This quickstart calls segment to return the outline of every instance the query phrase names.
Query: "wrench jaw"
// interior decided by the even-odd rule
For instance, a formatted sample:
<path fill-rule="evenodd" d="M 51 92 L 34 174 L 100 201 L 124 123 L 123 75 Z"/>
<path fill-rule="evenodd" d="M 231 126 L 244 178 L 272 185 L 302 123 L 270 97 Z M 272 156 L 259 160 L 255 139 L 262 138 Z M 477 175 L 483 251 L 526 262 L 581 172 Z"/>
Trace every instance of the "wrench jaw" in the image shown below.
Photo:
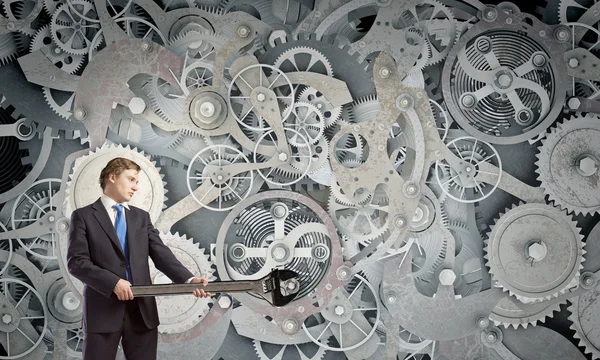
<path fill-rule="evenodd" d="M 298 275 L 296 272 L 284 269 L 272 269 L 271 273 L 260 280 L 259 284 L 260 288 L 255 290 L 254 292 L 259 295 L 272 305 L 276 307 L 282 307 L 293 301 L 299 291 L 299 283 L 297 279 Z"/>

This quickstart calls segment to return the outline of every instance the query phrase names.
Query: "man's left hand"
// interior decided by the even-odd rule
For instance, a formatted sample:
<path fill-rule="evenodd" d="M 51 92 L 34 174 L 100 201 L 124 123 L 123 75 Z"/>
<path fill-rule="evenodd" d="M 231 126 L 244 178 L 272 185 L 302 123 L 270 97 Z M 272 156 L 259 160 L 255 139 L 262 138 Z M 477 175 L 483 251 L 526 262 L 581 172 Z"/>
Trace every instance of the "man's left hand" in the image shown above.
<path fill-rule="evenodd" d="M 194 289 L 193 294 L 197 297 L 201 297 L 205 298 L 211 296 L 211 292 L 206 292 L 202 289 L 200 288 L 196 288 L 198 289 Z M 208 285 L 208 280 L 204 278 L 195 277 L 191 279 L 190 283 L 196 283 L 201 284 L 204 286 Z"/>

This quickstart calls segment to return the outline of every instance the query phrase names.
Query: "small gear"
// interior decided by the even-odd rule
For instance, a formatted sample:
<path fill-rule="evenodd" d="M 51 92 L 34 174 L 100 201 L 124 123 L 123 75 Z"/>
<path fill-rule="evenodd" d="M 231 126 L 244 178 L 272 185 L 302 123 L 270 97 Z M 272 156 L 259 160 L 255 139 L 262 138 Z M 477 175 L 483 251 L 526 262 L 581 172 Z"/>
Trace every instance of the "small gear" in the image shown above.
<path fill-rule="evenodd" d="M 308 147 L 317 143 L 322 137 L 325 125 L 323 113 L 313 104 L 305 102 L 295 102 L 290 115 L 283 123 L 284 127 L 290 128 L 298 132 L 288 132 L 289 137 L 288 140 L 291 145 L 301 148 Z M 301 134 L 304 135 L 304 139 L 299 138 L 297 134 Z M 287 113 L 287 110 L 283 111 Z"/>
<path fill-rule="evenodd" d="M 167 334 L 183 333 L 191 329 L 201 321 L 203 316 L 207 314 L 209 310 L 209 305 L 213 303 L 211 298 L 181 297 L 158 296 L 156 298 L 160 323 L 158 329 L 160 333 Z M 197 277 L 207 278 L 210 281 L 217 279 L 213 274 L 215 270 L 209 256 L 204 253 L 204 249 L 200 248 L 198 243 L 194 243 L 192 239 L 187 239 L 185 235 L 180 236 L 179 233 L 160 233 L 161 240 L 168 246 L 178 260 Z M 157 269 L 151 259 L 149 262 L 150 270 L 150 275 L 153 284 L 167 284 L 172 282 L 168 277 Z"/>
<path fill-rule="evenodd" d="M 76 73 L 82 66 L 86 55 L 75 55 L 64 52 L 53 40 L 51 34 L 50 25 L 47 25 L 37 31 L 30 44 L 30 52 L 41 50 L 48 59 L 56 66 L 62 70 L 70 74 Z"/>
<path fill-rule="evenodd" d="M 584 116 L 577 115 L 553 128 L 539 148 L 539 152 L 536 171 L 539 175 L 538 179 L 551 201 L 570 212 L 587 215 L 600 212 L 600 141 L 600 117 L 589 114 Z"/>
<path fill-rule="evenodd" d="M 342 113 L 342 106 L 334 107 L 325 97 L 321 92 L 316 89 L 312 87 L 307 87 L 301 91 L 298 97 L 298 102 L 309 103 L 316 106 L 322 113 L 324 117 L 325 128 L 329 128 L 335 124 L 340 118 Z"/>
<path fill-rule="evenodd" d="M 100 29 L 100 23 L 87 20 L 83 17 L 88 17 L 97 21 L 97 16 L 95 8 L 93 4 L 84 0 L 71 0 L 69 4 L 63 4 L 58 7 L 52 18 L 52 22 L 50 28 L 53 41 L 59 48 L 68 53 L 75 55 L 84 55 L 89 52 L 91 43 L 97 33 Z M 93 45 L 95 50 L 100 44 L 100 41 Z M 72 11 L 72 7 L 77 11 Z"/>
<path fill-rule="evenodd" d="M 550 299 L 564 293 L 571 288 L 577 286 L 585 252 L 577 223 L 562 211 L 550 205 L 533 203 L 516 205 L 498 218 L 488 234 L 488 238 L 485 242 L 487 265 L 494 281 L 506 291 L 524 303 L 537 302 Z"/>
<path fill-rule="evenodd" d="M 585 348 L 585 354 L 591 354 L 592 359 L 600 359 L 600 337 L 597 330 L 600 325 L 598 321 L 598 314 L 600 314 L 600 302 L 598 299 L 600 292 L 600 288 L 597 284 L 595 289 L 590 290 L 576 298 L 572 299 L 572 304 L 567 310 L 571 313 L 568 318 L 572 323 L 570 329 L 575 331 L 574 337 L 579 340 L 579 346 Z"/>
<path fill-rule="evenodd" d="M 142 152 L 138 152 L 137 148 L 124 147 L 120 145 L 113 145 L 105 143 L 103 146 L 76 160 L 69 178 L 65 194 L 64 214 L 69 218 L 74 210 L 92 203 L 101 195 L 102 190 L 99 184 L 99 176 L 101 171 L 110 160 L 116 157 L 124 157 L 137 163 L 141 168 L 139 175 L 139 189 L 129 203 L 148 212 L 152 221 L 156 221 L 165 205 L 166 197 L 166 183 L 162 180 L 164 175 L 160 173 L 160 168 L 155 166 L 154 162 Z"/>

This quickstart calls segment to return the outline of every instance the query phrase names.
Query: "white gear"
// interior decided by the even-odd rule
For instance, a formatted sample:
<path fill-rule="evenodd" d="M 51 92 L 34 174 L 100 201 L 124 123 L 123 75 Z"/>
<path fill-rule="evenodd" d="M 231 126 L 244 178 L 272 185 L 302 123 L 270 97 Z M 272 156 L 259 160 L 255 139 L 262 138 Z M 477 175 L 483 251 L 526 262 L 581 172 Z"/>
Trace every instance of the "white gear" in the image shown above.
<path fill-rule="evenodd" d="M 160 322 L 158 329 L 160 333 L 170 334 L 183 333 L 191 329 L 199 323 L 203 316 L 207 314 L 209 310 L 209 306 L 212 302 L 212 298 L 197 298 L 193 296 L 182 296 L 178 297 L 166 296 L 157 296 L 156 298 Z M 214 270 L 208 256 L 204 254 L 204 249 L 199 248 L 199 244 L 193 242 L 192 238 L 187 239 L 185 235 L 181 236 L 177 233 L 173 234 L 169 233 L 160 233 L 160 236 L 166 246 L 168 246 L 178 260 L 197 277 L 207 278 L 210 281 L 217 279 L 213 274 Z M 150 276 L 153 284 L 165 284 L 173 282 L 168 277 L 156 268 L 152 260 L 149 260 Z"/>
<path fill-rule="evenodd" d="M 165 187 L 166 183 L 161 179 L 165 176 L 159 172 L 160 168 L 155 166 L 155 162 L 142 152 L 138 152 L 137 148 L 132 149 L 128 146 L 109 144 L 105 143 L 102 147 L 90 152 L 89 155 L 83 156 L 76 160 L 68 181 L 65 195 L 64 214 L 69 218 L 73 210 L 92 203 L 103 193 L 99 183 L 99 176 L 101 171 L 110 160 L 116 157 L 123 157 L 136 162 L 141 168 L 139 175 L 139 189 L 129 202 L 129 204 L 148 211 L 153 222 L 157 220 L 167 199 L 165 195 L 167 191 Z"/>

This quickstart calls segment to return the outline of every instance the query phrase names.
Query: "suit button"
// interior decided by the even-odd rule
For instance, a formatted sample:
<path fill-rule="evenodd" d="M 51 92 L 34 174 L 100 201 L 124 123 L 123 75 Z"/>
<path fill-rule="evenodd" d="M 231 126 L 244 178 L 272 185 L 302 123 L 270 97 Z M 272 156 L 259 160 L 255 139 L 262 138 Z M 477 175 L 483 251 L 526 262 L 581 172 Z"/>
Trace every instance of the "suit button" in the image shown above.
<path fill-rule="evenodd" d="M 121 267 L 125 267 L 125 263 L 121 263 L 120 265 Z"/>

